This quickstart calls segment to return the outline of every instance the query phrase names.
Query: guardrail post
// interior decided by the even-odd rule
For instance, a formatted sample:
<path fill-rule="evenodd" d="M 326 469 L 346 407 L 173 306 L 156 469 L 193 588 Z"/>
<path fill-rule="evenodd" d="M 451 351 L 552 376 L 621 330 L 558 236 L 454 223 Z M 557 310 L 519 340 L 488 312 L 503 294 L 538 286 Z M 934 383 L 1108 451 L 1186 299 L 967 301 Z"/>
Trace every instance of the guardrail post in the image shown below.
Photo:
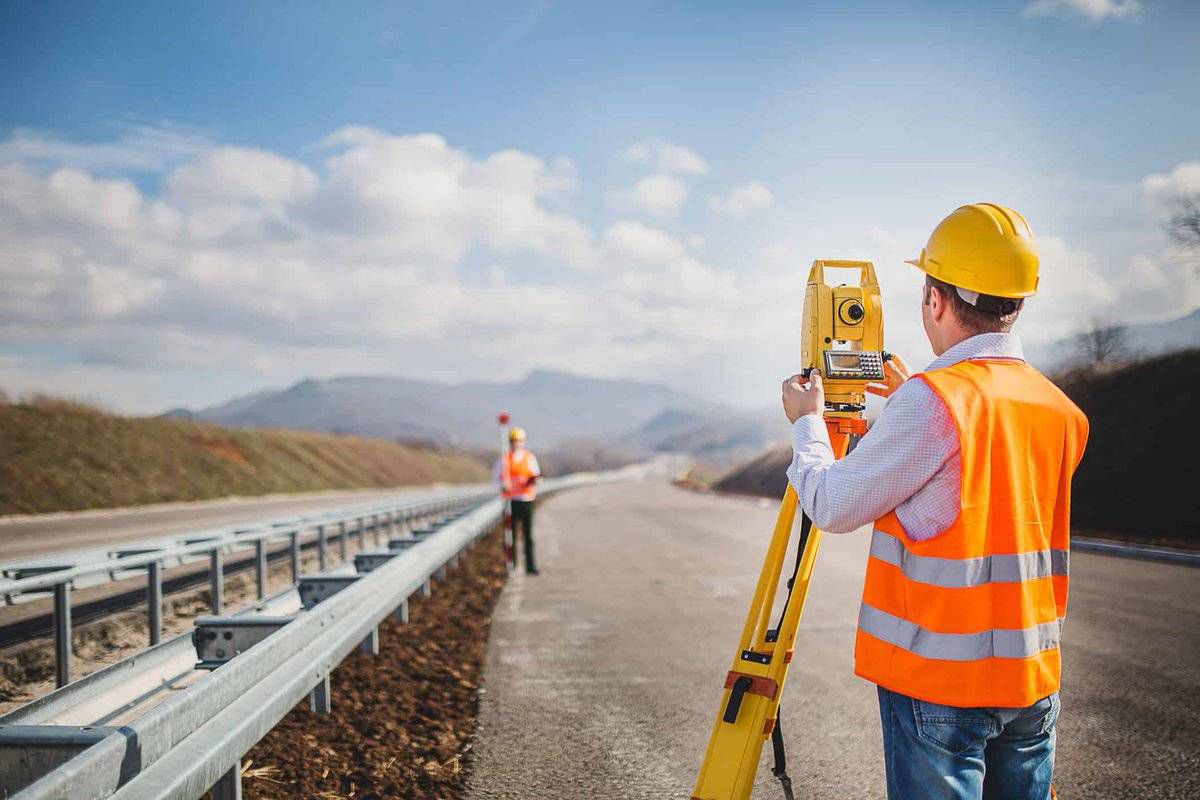
<path fill-rule="evenodd" d="M 374 628 L 360 644 L 360 648 L 363 653 L 374 656 L 379 655 L 379 632 L 378 628 Z"/>
<path fill-rule="evenodd" d="M 344 520 L 339 522 L 339 541 L 341 562 L 345 562 L 349 560 L 348 545 L 348 533 L 347 524 Z"/>
<path fill-rule="evenodd" d="M 157 561 L 149 562 L 147 571 L 148 587 L 147 592 L 148 614 L 149 642 L 151 646 L 159 644 L 162 638 L 163 620 L 163 594 L 161 569 L 163 564 Z"/>
<path fill-rule="evenodd" d="M 212 800 L 242 800 L 241 764 L 240 760 L 215 783 L 211 790 Z"/>
<path fill-rule="evenodd" d="M 210 553 L 210 603 L 212 614 L 218 616 L 223 613 L 223 577 L 221 552 L 219 548 L 215 548 Z"/>
<path fill-rule="evenodd" d="M 317 685 L 312 690 L 310 696 L 310 707 L 313 712 L 319 714 L 327 714 L 331 712 L 331 685 L 329 675 L 325 675 Z"/>
<path fill-rule="evenodd" d="M 72 650 L 71 587 L 69 582 L 54 585 L 54 612 L 56 671 L 56 687 L 66 686 L 70 681 Z"/>
<path fill-rule="evenodd" d="M 324 524 L 317 525 L 318 543 L 318 565 L 320 571 L 324 571 L 327 567 L 327 544 L 326 533 Z"/>
<path fill-rule="evenodd" d="M 432 596 L 432 580 L 426 579 L 422 586 L 420 590 L 420 595 L 424 598 L 428 598 Z"/>
<path fill-rule="evenodd" d="M 267 574 L 267 562 L 266 543 L 264 539 L 260 538 L 255 541 L 255 574 L 257 595 L 257 599 L 261 600 L 265 598 L 266 594 Z"/>
<path fill-rule="evenodd" d="M 398 605 L 393 614 L 394 618 L 398 623 L 407 624 L 410 619 L 409 604 L 407 600 L 405 600 Z"/>
<path fill-rule="evenodd" d="M 301 569 L 301 551 L 299 533 L 299 529 L 290 533 L 290 562 L 292 582 L 294 584 L 298 583 Z"/>
<path fill-rule="evenodd" d="M 377 513 L 372 516 L 372 522 L 373 542 L 377 548 L 380 544 L 380 540 L 381 530 L 380 517 Z"/>

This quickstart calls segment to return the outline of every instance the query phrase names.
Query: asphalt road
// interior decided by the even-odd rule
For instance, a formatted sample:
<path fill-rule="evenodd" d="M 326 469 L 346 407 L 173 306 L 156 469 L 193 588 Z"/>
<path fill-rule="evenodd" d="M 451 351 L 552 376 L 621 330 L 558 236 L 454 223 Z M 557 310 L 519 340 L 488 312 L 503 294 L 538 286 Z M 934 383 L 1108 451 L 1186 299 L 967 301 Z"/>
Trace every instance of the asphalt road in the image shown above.
<path fill-rule="evenodd" d="M 491 636 L 469 797 L 689 798 L 775 512 L 751 500 L 694 494 L 659 482 L 609 485 L 566 493 L 541 507 L 535 525 L 542 575 L 510 580 L 497 607 Z M 1062 798 L 1200 798 L 1200 569 L 1077 552 L 1072 557 L 1072 593 L 1064 644 L 1065 674 L 1056 784 Z M 884 798 L 876 691 L 852 675 L 852 641 L 869 538 L 862 533 L 824 538 L 782 705 L 790 771 L 800 798 Z M 766 748 L 755 797 L 782 798 L 769 772 L 770 747 Z"/>
<path fill-rule="evenodd" d="M 335 491 L 154 505 L 132 508 L 0 518 L 0 562 L 43 556 L 66 550 L 100 547 L 224 525 L 288 517 L 325 509 L 337 508 L 418 491 L 427 491 L 428 487 Z"/>

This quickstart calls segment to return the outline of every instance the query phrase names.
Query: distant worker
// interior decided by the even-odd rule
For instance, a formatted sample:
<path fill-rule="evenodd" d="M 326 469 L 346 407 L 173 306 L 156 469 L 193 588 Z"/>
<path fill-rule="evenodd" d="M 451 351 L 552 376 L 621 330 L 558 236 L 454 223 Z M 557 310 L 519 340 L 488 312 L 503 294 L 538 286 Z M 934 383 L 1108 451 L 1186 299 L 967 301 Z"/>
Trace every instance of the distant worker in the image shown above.
<path fill-rule="evenodd" d="M 886 383 L 871 386 L 872 393 L 891 398 L 868 434 L 845 459 L 834 461 L 825 425 L 822 377 L 792 376 L 783 385 L 783 406 L 792 426 L 794 458 L 787 474 L 813 524 L 839 534 L 874 523 L 856 639 L 855 673 L 878 685 L 888 798 L 1045 800 L 1051 796 L 1061 671 L 1060 635 L 1067 602 L 1071 479 L 1088 437 L 1088 419 L 1059 389 L 1024 360 L 1021 343 L 1011 331 L 1025 300 L 1037 290 L 1039 262 L 1035 240 L 1027 221 L 1013 209 L 982 202 L 957 209 L 937 226 L 919 257 L 909 262 L 926 273 L 920 316 L 936 358 L 923 373 L 912 375 L 901 360 L 886 364 Z"/>
<path fill-rule="evenodd" d="M 517 525 L 521 527 L 527 575 L 539 575 L 536 565 L 532 530 L 534 502 L 536 497 L 536 483 L 541 477 L 540 467 L 534 454 L 526 448 L 526 435 L 524 429 L 514 426 L 509 432 L 509 451 L 497 463 L 494 470 L 494 481 L 502 489 L 502 496 L 510 500 L 512 509 L 513 541 L 514 549 L 517 542 Z"/>

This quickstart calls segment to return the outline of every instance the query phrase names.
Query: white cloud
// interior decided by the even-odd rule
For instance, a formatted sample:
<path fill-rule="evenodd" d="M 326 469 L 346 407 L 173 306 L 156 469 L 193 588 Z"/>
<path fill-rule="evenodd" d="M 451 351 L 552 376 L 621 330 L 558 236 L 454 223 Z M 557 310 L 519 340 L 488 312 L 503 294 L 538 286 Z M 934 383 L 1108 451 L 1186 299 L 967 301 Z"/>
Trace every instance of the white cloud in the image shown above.
<path fill-rule="evenodd" d="M 734 187 L 725 197 L 711 196 L 709 202 L 714 211 L 724 216 L 733 217 L 744 217 L 755 211 L 771 206 L 774 200 L 773 195 L 769 188 L 759 181 L 753 181 Z"/>
<path fill-rule="evenodd" d="M 575 219 L 551 209 L 545 202 L 568 192 L 575 182 L 574 167 L 564 159 L 551 164 L 515 150 L 502 151 L 478 162 L 437 135 L 393 136 L 372 129 L 346 128 L 328 137 L 323 144 L 338 151 L 325 162 L 328 175 L 308 209 L 309 216 L 330 232 L 347 237 L 347 246 L 375 252 L 455 263 L 478 245 L 485 245 L 504 255 L 528 251 L 586 270 L 595 262 L 590 232 Z"/>
<path fill-rule="evenodd" d="M 1098 24 L 1109 19 L 1119 20 L 1137 18 L 1142 10 L 1140 0 L 1032 0 L 1025 8 L 1023 14 L 1028 18 L 1055 16 L 1066 18 L 1080 18 L 1091 24 Z"/>
<path fill-rule="evenodd" d="M 626 160 L 632 162 L 647 162 L 653 158 L 654 149 L 651 143 L 643 141 L 635 143 L 622 152 L 622 157 Z"/>
<path fill-rule="evenodd" d="M 688 193 L 687 185 L 682 181 L 667 174 L 658 174 L 642 178 L 631 187 L 613 193 L 612 200 L 618 207 L 631 208 L 661 217 L 678 217 Z"/>
<path fill-rule="evenodd" d="M 1144 196 L 1148 199 L 1157 212 L 1170 212 L 1177 200 L 1188 197 L 1200 198 L 1200 162 L 1183 162 L 1169 172 L 1149 175 L 1143 180 L 1141 185 Z"/>
<path fill-rule="evenodd" d="M 644 264 L 666 263 L 686 257 L 686 248 L 679 240 L 665 232 L 638 222 L 625 221 L 613 224 L 606 229 L 603 238 L 604 242 L 609 253 L 628 261 Z"/>
<path fill-rule="evenodd" d="M 661 168 L 667 171 L 693 175 L 700 175 L 707 174 L 709 168 L 706 161 L 693 151 L 683 146 L 668 144 L 662 144 L 659 149 L 659 163 Z"/>
<path fill-rule="evenodd" d="M 201 154 L 193 161 L 174 170 L 166 180 L 166 192 L 171 201 L 185 207 L 239 202 L 274 204 L 295 202 L 310 197 L 318 186 L 318 179 L 307 167 L 266 151 L 245 148 L 219 147 Z"/>
<path fill-rule="evenodd" d="M 44 163 L 54 165 L 69 165 L 93 171 L 119 171 L 156 172 L 194 156 L 212 145 L 210 138 L 201 132 L 176 126 L 137 126 L 122 126 L 118 140 L 110 142 L 87 142 L 71 141 L 50 133 L 24 128 L 15 129 L 8 140 L 0 142 L 0 162 Z"/>
<path fill-rule="evenodd" d="M 659 171 L 693 175 L 704 175 L 708 173 L 709 167 L 706 161 L 694 151 L 684 146 L 667 142 L 643 141 L 634 144 L 623 151 L 622 156 L 625 160 L 638 163 L 655 162 Z"/>

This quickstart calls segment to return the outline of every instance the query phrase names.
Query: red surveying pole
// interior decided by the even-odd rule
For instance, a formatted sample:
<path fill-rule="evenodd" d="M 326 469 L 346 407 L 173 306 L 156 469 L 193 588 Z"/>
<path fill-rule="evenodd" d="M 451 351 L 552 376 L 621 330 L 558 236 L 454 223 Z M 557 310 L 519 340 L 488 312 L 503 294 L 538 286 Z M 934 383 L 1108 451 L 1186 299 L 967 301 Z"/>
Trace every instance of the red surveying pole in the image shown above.
<path fill-rule="evenodd" d="M 503 543 L 506 568 L 509 575 L 515 574 L 515 540 L 513 528 L 511 498 L 505 493 L 503 497 L 503 531 L 504 539 Z M 507 490 L 511 481 L 508 463 L 509 429 L 510 415 L 506 412 L 501 412 L 497 417 L 501 430 L 500 468 L 501 474 L 501 484 Z"/>

